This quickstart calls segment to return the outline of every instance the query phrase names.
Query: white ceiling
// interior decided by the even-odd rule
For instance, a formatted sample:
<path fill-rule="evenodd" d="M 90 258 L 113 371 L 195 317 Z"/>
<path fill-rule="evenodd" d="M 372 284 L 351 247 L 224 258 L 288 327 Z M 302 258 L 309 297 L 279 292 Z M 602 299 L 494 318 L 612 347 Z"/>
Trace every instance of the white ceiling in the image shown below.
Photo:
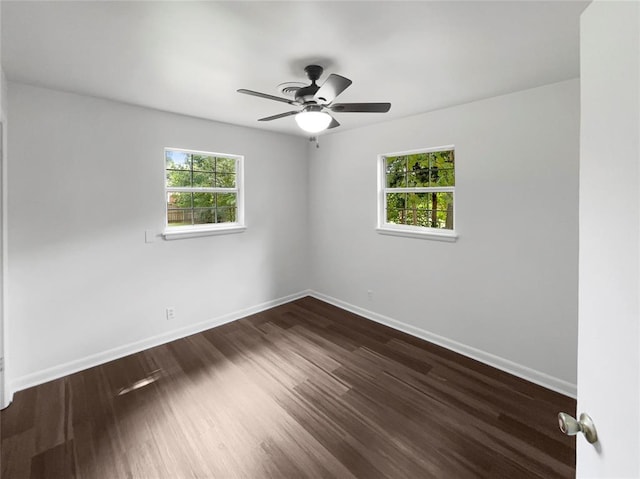
<path fill-rule="evenodd" d="M 588 1 L 525 2 L 521 1 L 419 1 L 407 2 L 391 1 L 187 2 L 183 1 L 89 2 L 31 2 L 2 0 L 2 61 L 6 76 L 10 80 L 95 96 L 224 122 L 301 135 L 293 117 L 258 123 L 256 119 L 294 109 L 285 104 L 235 93 L 239 87 L 282 96 L 277 87 L 282 82 L 305 81 L 304 65 L 315 63 L 325 67 L 325 73 L 339 73 L 354 82 L 339 98 L 340 102 L 391 101 L 389 114 L 334 113 L 342 125 L 337 131 L 578 77 L 579 73 L 579 16 Z"/>

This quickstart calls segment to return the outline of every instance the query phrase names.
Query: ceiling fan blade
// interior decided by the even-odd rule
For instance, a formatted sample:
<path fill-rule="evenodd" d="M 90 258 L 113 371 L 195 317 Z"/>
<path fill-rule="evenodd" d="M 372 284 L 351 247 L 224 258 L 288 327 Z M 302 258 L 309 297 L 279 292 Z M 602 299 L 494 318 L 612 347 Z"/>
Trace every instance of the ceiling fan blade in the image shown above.
<path fill-rule="evenodd" d="M 245 89 L 240 89 L 236 92 L 259 97 L 263 98 L 282 102 L 293 105 L 297 103 L 292 100 L 263 93 Z"/>
<path fill-rule="evenodd" d="M 340 126 L 340 124 L 336 119 L 332 117 L 332 121 L 331 122 L 327 128 L 327 129 L 331 129 Z"/>
<path fill-rule="evenodd" d="M 336 112 L 360 112 L 383 113 L 388 112 L 391 106 L 391 103 L 339 103 L 329 106 L 330 110 Z"/>
<path fill-rule="evenodd" d="M 259 119 L 258 121 L 269 121 L 293 115 L 294 115 L 300 112 L 297 111 L 290 111 L 288 112 L 279 114 Z"/>
<path fill-rule="evenodd" d="M 319 89 L 314 96 L 315 100 L 321 103 L 326 104 L 330 103 L 347 88 L 352 84 L 352 81 L 339 75 L 331 74 Z"/>

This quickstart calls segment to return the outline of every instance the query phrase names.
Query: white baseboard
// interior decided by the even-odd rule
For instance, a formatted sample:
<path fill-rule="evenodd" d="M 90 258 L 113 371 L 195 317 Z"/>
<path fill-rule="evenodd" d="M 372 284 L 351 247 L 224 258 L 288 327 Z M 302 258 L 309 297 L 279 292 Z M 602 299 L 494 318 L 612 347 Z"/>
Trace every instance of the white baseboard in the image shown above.
<path fill-rule="evenodd" d="M 11 380 L 9 391 L 5 391 L 7 397 L 12 398 L 14 392 L 34 386 L 157 346 L 231 322 L 242 318 L 289 302 L 307 296 L 312 296 L 318 299 L 371 320 L 433 343 L 557 392 L 575 398 L 577 391 L 576 385 L 472 347 L 343 301 L 312 290 L 304 290 L 297 293 L 266 302 L 212 319 L 114 348 L 83 358 L 65 363 Z"/>
<path fill-rule="evenodd" d="M 516 363 L 506 359 L 458 342 L 391 318 L 365 309 L 315 291 L 310 291 L 308 294 L 318 299 L 376 322 L 438 345 L 501 370 L 531 382 L 573 398 L 577 398 L 577 385 Z"/>
<path fill-rule="evenodd" d="M 304 290 L 297 293 L 266 302 L 212 319 L 167 332 L 114 348 L 76 360 L 61 364 L 11 380 L 11 396 L 15 392 L 34 386 L 114 360 L 160 345 L 198 333 L 239 319 L 295 300 L 310 295 L 310 291 Z"/>

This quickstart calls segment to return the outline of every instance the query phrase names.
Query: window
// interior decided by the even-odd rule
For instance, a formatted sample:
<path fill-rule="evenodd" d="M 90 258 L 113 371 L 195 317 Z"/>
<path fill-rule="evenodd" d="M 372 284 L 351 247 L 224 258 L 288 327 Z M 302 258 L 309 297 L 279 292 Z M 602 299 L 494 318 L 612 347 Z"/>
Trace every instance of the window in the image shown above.
<path fill-rule="evenodd" d="M 242 176 L 243 156 L 165 148 L 166 206 L 166 220 L 165 237 L 173 235 L 195 235 L 238 231 L 244 229 Z"/>
<path fill-rule="evenodd" d="M 454 146 L 447 146 L 403 153 L 379 155 L 379 211 L 378 232 L 406 236 L 431 237 L 438 239 L 455 240 L 456 236 L 454 231 L 455 161 Z"/>

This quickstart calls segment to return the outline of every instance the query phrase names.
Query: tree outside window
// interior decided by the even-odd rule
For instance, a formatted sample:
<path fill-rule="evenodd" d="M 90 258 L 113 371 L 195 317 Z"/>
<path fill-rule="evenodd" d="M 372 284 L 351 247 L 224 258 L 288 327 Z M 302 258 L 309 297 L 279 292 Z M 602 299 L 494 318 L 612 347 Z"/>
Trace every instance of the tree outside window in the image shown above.
<path fill-rule="evenodd" d="M 384 178 L 381 223 L 385 226 L 393 225 L 445 230 L 454 230 L 455 162 L 455 155 L 453 147 L 440 148 L 402 154 L 386 155 L 381 156 L 381 166 Z"/>
<path fill-rule="evenodd" d="M 239 222 L 239 184 L 241 180 L 238 174 L 241 157 L 167 148 L 165 152 L 167 203 L 167 228 L 192 227 Z"/>

